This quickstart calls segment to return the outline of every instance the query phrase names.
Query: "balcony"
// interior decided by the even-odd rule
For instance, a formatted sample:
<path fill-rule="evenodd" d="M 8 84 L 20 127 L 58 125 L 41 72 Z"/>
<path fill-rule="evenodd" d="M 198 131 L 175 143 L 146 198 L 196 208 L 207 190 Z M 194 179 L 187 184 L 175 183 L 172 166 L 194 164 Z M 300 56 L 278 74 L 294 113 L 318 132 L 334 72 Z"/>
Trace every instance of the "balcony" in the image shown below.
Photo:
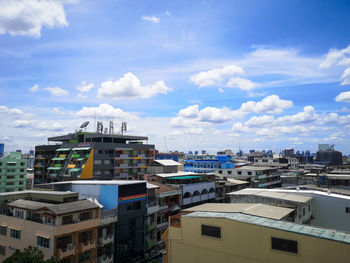
<path fill-rule="evenodd" d="M 107 235 L 103 237 L 99 237 L 99 243 L 98 241 L 99 246 L 104 246 L 109 243 L 113 242 L 114 238 L 114 235 L 112 234 L 108 234 L 110 235 Z"/>
<path fill-rule="evenodd" d="M 58 259 L 60 259 L 60 260 L 64 258 L 65 257 L 69 256 L 74 255 L 76 250 L 75 251 L 75 246 L 73 244 L 69 244 L 66 248 L 59 248 L 58 251 Z"/>
<path fill-rule="evenodd" d="M 113 254 L 109 254 L 111 255 L 103 255 L 99 257 L 98 258 L 98 263 L 112 263 L 113 261 Z"/>
<path fill-rule="evenodd" d="M 80 248 L 80 252 L 82 253 L 91 249 L 96 248 L 96 242 L 93 240 L 89 240 L 91 241 L 88 241 L 84 243 L 80 243 L 79 248 Z"/>

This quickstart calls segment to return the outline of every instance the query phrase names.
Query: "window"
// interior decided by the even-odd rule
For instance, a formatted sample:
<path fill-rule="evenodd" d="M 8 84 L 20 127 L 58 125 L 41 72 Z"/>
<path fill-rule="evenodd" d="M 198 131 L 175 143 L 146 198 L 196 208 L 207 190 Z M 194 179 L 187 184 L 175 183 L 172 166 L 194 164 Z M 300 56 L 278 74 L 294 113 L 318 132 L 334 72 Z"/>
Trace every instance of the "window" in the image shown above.
<path fill-rule="evenodd" d="M 345 207 L 345 211 L 346 213 L 350 213 L 350 207 Z"/>
<path fill-rule="evenodd" d="M 21 232 L 20 230 L 12 229 L 11 227 L 10 231 L 10 235 L 12 238 L 19 239 L 21 238 Z"/>
<path fill-rule="evenodd" d="M 219 174 L 222 174 L 222 170 L 219 170 Z"/>
<path fill-rule="evenodd" d="M 106 164 L 110 164 L 110 159 L 109 161 L 108 159 L 103 162 Z"/>
<path fill-rule="evenodd" d="M 1 235 L 5 235 L 6 237 L 7 233 L 7 227 L 5 226 L 0 226 L 0 233 Z"/>
<path fill-rule="evenodd" d="M 63 216 L 62 219 L 62 225 L 70 224 L 73 223 L 73 216 L 71 215 L 67 215 L 69 216 Z"/>
<path fill-rule="evenodd" d="M 127 211 L 128 211 L 132 210 L 132 206 L 133 205 L 129 204 L 127 206 Z"/>
<path fill-rule="evenodd" d="M 41 237 L 42 236 L 37 236 L 37 245 L 43 247 L 48 248 L 50 247 L 49 243 L 50 245 L 50 240 L 49 238 Z"/>
<path fill-rule="evenodd" d="M 305 216 L 305 208 L 303 208 L 303 216 Z"/>
<path fill-rule="evenodd" d="M 298 254 L 298 242 L 293 240 L 282 239 L 282 238 L 271 237 L 271 247 L 273 250 L 277 250 L 287 252 Z"/>
<path fill-rule="evenodd" d="M 141 201 L 138 201 L 133 203 L 134 210 L 137 210 L 141 208 Z"/>
<path fill-rule="evenodd" d="M 311 206 L 312 205 L 308 204 L 308 209 L 309 213 L 311 210 Z"/>
<path fill-rule="evenodd" d="M 252 172 L 248 172 L 248 175 L 252 175 Z"/>
<path fill-rule="evenodd" d="M 228 174 L 232 174 L 232 171 L 228 170 Z"/>
<path fill-rule="evenodd" d="M 23 211 L 17 210 L 15 210 L 15 216 L 16 218 L 20 218 L 23 219 Z"/>
<path fill-rule="evenodd" d="M 243 173 L 241 171 L 237 171 L 237 174 L 240 175 Z"/>
<path fill-rule="evenodd" d="M 205 236 L 213 237 L 217 238 L 221 238 L 221 229 L 222 228 L 213 226 L 205 225 L 201 225 L 201 234 Z"/>
<path fill-rule="evenodd" d="M 5 246 L 1 246 L 0 244 L 0 255 L 5 256 L 6 250 Z"/>
<path fill-rule="evenodd" d="M 94 164 L 98 165 L 102 163 L 102 161 L 100 160 L 94 160 Z"/>
<path fill-rule="evenodd" d="M 88 220 L 92 219 L 92 212 L 90 211 L 86 212 L 84 212 L 79 214 L 79 217 L 80 221 Z"/>

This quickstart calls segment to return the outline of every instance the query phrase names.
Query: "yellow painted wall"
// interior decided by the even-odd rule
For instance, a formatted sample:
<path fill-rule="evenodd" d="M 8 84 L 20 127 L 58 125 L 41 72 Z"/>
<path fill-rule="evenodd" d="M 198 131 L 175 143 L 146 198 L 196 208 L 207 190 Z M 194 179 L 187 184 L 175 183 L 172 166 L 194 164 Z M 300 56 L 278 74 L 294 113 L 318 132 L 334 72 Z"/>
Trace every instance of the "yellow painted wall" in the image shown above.
<path fill-rule="evenodd" d="M 80 179 L 89 179 L 93 178 L 93 163 L 94 149 L 91 149 L 88 159 L 85 164 L 83 170 L 81 174 Z"/>
<path fill-rule="evenodd" d="M 343 243 L 289 232 L 226 219 L 204 218 L 197 218 L 183 217 L 182 220 L 181 228 L 170 227 L 169 232 L 169 237 L 167 250 L 169 263 L 232 263 L 236 262 L 249 263 L 288 263 L 303 262 L 308 263 L 313 262 L 317 263 L 340 262 L 350 262 L 350 245 Z M 271 237 L 276 237 L 298 241 L 298 254 L 279 251 L 271 249 Z M 221 227 L 222 239 L 201 236 L 201 224 L 217 226 Z"/>

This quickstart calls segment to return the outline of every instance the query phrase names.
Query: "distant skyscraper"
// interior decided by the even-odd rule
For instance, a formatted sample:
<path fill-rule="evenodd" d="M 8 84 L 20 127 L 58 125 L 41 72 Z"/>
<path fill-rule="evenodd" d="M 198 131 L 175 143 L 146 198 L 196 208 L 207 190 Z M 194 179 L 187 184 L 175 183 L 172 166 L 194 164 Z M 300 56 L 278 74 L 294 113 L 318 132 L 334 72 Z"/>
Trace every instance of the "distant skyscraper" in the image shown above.
<path fill-rule="evenodd" d="M 3 157 L 4 153 L 4 145 L 5 147 L 4 143 L 0 143 L 0 158 Z"/>
<path fill-rule="evenodd" d="M 287 157 L 294 157 L 294 149 L 286 149 L 282 152 L 284 152 L 284 156 Z"/>
<path fill-rule="evenodd" d="M 198 151 L 195 151 L 195 155 L 198 155 Z"/>

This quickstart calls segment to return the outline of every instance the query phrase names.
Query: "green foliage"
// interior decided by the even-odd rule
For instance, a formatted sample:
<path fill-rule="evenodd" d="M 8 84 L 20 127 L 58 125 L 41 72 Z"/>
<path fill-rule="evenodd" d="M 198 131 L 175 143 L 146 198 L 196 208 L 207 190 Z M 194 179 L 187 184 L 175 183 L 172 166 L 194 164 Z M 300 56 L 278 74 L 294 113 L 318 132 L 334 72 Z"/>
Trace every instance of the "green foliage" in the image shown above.
<path fill-rule="evenodd" d="M 43 252 L 36 247 L 28 246 L 30 247 L 26 248 L 22 251 L 18 250 L 11 256 L 6 259 L 3 263 L 59 263 L 59 261 L 54 258 L 53 257 L 48 260 L 45 261 Z"/>

